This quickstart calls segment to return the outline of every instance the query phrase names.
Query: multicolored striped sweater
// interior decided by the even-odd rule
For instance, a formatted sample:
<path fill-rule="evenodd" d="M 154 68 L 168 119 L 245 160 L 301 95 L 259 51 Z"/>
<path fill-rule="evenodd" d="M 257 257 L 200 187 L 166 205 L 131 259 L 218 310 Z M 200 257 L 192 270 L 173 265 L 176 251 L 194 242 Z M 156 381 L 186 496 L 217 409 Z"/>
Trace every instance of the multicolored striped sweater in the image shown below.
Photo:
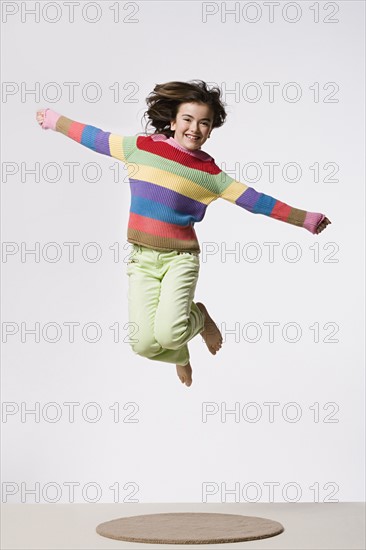
<path fill-rule="evenodd" d="M 190 151 L 179 144 L 173 137 L 169 138 L 163 134 L 154 134 L 146 136 L 123 136 L 104 131 L 94 126 L 72 120 L 46 108 L 42 128 L 54 130 L 61 133 L 95 152 L 113 157 L 127 164 L 131 163 L 136 167 L 129 178 L 131 194 L 131 202 L 126 241 L 163 251 L 172 250 L 201 252 L 194 225 L 203 220 L 208 205 L 220 197 L 253 213 L 265 215 L 306 229 L 315 235 L 317 226 L 325 217 L 322 213 L 310 212 L 293 207 L 232 178 L 217 166 L 213 157 L 201 150 Z"/>

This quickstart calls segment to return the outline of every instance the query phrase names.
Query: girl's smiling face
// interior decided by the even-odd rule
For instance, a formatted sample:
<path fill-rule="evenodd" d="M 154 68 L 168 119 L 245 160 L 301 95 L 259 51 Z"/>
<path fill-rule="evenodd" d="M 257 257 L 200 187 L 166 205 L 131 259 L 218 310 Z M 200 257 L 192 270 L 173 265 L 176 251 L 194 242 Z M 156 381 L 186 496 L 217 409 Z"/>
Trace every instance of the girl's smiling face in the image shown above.
<path fill-rule="evenodd" d="M 174 138 L 179 144 L 187 149 L 192 150 L 200 149 L 210 135 L 212 129 L 213 117 L 213 113 L 211 107 L 205 103 L 191 102 L 180 103 L 175 120 L 171 120 L 171 128 L 174 132 Z"/>

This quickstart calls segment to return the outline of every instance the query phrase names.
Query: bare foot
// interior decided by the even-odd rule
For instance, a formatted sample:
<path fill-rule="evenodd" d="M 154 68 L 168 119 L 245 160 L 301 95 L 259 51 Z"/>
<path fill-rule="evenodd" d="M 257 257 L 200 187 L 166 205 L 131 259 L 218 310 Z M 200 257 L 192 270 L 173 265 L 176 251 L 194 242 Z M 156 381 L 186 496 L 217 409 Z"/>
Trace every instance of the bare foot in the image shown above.
<path fill-rule="evenodd" d="M 203 313 L 205 317 L 205 321 L 204 328 L 201 334 L 210 352 L 215 355 L 217 351 L 221 348 L 222 342 L 223 341 L 221 333 L 217 326 L 211 317 L 210 317 L 206 308 L 203 303 L 197 302 L 195 303 Z"/>
<path fill-rule="evenodd" d="M 181 365 L 176 365 L 177 373 L 182 383 L 185 383 L 189 387 L 192 383 L 192 369 L 190 364 L 188 361 L 188 364 L 183 366 Z"/>

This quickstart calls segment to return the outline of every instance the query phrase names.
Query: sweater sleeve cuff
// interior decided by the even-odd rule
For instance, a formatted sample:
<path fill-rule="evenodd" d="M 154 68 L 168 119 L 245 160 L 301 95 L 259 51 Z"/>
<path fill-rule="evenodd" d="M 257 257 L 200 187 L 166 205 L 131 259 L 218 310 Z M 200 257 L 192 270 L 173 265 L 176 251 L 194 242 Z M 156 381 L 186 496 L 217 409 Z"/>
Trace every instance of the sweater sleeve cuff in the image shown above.
<path fill-rule="evenodd" d="M 49 129 L 56 130 L 56 125 L 57 121 L 61 115 L 51 109 L 47 108 L 45 111 L 44 116 L 44 120 L 42 125 L 42 129 Z"/>
<path fill-rule="evenodd" d="M 320 213 L 311 212 L 307 212 L 304 223 L 303 222 L 303 227 L 308 230 L 313 234 L 317 233 L 316 232 L 316 229 L 321 222 L 322 222 L 325 217 L 325 215 Z"/>

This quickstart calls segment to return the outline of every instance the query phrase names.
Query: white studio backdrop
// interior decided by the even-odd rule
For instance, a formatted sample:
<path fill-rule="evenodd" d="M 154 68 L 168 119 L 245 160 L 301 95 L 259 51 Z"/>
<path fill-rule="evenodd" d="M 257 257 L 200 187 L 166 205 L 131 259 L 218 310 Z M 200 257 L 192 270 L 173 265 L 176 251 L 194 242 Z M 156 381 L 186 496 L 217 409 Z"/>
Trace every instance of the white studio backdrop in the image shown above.
<path fill-rule="evenodd" d="M 326 502 L 364 501 L 364 289 L 364 2 L 151 2 L 77 2 L 72 7 L 63 2 L 22 2 L 2 2 L 2 238 L 3 242 L 2 343 L 2 502 Z M 208 208 L 205 219 L 195 227 L 202 249 L 200 274 L 195 299 L 204 302 L 222 330 L 225 345 L 212 357 L 200 336 L 190 342 L 193 383 L 189 389 L 178 380 L 174 366 L 135 356 L 129 344 L 126 262 L 131 248 L 126 239 L 130 199 L 128 172 L 122 163 L 98 154 L 56 132 L 40 130 L 35 119 L 36 109 L 49 107 L 70 118 L 121 135 L 134 135 L 144 130 L 141 120 L 147 96 L 158 82 L 199 79 L 220 85 L 228 114 L 227 122 L 203 145 L 221 168 L 258 190 L 298 208 L 325 213 L 333 223 L 319 235 L 218 200 Z"/>

